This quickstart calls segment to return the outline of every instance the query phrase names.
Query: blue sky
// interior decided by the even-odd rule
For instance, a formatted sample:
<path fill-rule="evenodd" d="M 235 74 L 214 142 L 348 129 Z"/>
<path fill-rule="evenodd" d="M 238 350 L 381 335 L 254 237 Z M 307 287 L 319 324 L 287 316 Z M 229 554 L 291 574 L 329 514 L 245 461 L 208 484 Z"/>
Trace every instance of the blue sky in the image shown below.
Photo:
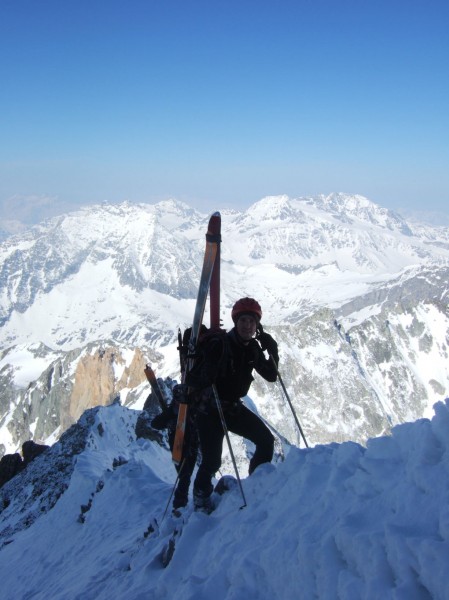
<path fill-rule="evenodd" d="M 338 191 L 363 194 L 380 205 L 399 210 L 449 212 L 449 2 L 445 0 L 248 0 L 208 1 L 186 0 L 0 0 L 0 217 L 8 211 L 23 215 L 34 207 L 34 219 L 49 210 L 105 201 L 157 201 L 172 196 L 206 212 L 227 207 L 245 208 L 266 195 L 287 194 L 293 197 Z"/>

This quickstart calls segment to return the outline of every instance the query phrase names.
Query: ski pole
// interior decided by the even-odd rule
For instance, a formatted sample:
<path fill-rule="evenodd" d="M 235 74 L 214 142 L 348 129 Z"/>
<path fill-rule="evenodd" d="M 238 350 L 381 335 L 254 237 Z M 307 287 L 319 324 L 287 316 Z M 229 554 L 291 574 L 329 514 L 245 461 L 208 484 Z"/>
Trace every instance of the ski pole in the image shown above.
<path fill-rule="evenodd" d="M 305 437 L 303 431 L 292 403 L 288 394 L 285 386 L 281 376 L 279 372 L 278 367 L 275 360 L 270 353 L 270 358 L 272 362 L 275 367 L 278 378 L 286 398 L 288 402 L 295 420 L 296 424 L 301 435 L 307 448 L 309 447 Z"/>
<path fill-rule="evenodd" d="M 212 387 L 217 407 L 220 417 L 223 429 L 227 442 L 236 475 L 239 486 L 240 492 L 243 500 L 243 504 L 240 509 L 246 508 L 247 504 L 242 485 L 236 462 L 231 443 L 223 412 L 223 411 L 216 386 L 213 383 Z"/>

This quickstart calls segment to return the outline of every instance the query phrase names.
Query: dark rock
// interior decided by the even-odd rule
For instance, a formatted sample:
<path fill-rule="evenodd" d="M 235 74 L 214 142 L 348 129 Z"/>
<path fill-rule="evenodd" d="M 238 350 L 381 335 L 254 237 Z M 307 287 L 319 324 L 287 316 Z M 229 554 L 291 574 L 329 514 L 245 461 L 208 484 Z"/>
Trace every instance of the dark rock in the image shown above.
<path fill-rule="evenodd" d="M 14 454 L 9 454 L 2 457 L 0 461 L 0 487 L 4 485 L 8 481 L 24 469 L 25 465 L 19 453 Z"/>
<path fill-rule="evenodd" d="M 49 446 L 42 444 L 38 444 L 30 440 L 23 443 L 22 448 L 22 453 L 25 466 L 49 448 Z"/>

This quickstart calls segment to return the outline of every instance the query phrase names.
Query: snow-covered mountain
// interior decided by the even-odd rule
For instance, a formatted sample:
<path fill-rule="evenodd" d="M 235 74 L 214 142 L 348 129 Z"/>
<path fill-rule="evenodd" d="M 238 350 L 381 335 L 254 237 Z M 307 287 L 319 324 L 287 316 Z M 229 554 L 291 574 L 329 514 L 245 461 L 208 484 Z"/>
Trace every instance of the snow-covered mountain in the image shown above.
<path fill-rule="evenodd" d="M 268 197 L 256 203 L 244 212 L 222 211 L 222 318 L 225 327 L 230 327 L 230 308 L 236 299 L 247 294 L 258 298 L 264 309 L 264 326 L 279 340 L 281 352 L 281 373 L 311 443 L 351 440 L 360 442 L 389 430 L 392 425 L 431 414 L 433 403 L 445 397 L 449 389 L 449 318 L 448 305 L 449 229 L 412 224 L 360 196 L 334 194 L 309 198 Z M 54 440 L 88 408 L 120 397 L 124 405 L 141 408 L 148 392 L 142 366 L 150 360 L 160 376 L 178 377 L 176 338 L 178 327 L 190 326 L 201 266 L 207 216 L 179 202 L 167 201 L 154 205 L 130 204 L 93 206 L 51 220 L 4 241 L 0 246 L 0 452 L 13 452 L 27 439 Z M 257 380 L 251 396 L 265 417 L 289 439 L 296 440 L 295 427 L 281 389 Z"/>
<path fill-rule="evenodd" d="M 94 340 L 112 338 L 140 343 L 152 340 L 151 333 L 174 329 L 183 319 L 187 324 L 191 317 L 190 309 L 196 295 L 207 217 L 178 202 L 162 202 L 156 205 L 105 205 L 86 208 L 36 227 L 25 235 L 11 238 L 1 246 L 0 261 L 2 344 L 28 342 L 30 334 L 51 347 L 72 348 Z M 285 197 L 265 198 L 243 213 L 223 212 L 223 318 L 235 298 L 250 292 L 264 299 L 265 321 L 275 324 L 297 320 L 323 305 L 335 307 L 387 282 L 407 268 L 430 264 L 447 266 L 449 259 L 449 229 L 420 228 L 416 235 L 400 217 L 360 197 L 336 195 L 326 198 L 292 200 Z"/>
<path fill-rule="evenodd" d="M 241 472 L 246 508 L 238 489 L 226 493 L 211 516 L 185 509 L 182 534 L 176 538 L 173 559 L 164 569 L 160 557 L 178 523 L 170 514 L 164 515 L 176 474 L 168 451 L 157 442 L 136 438 L 134 428 L 138 413 L 117 404 L 88 410 L 53 446 L 31 462 L 27 468 L 0 489 L 0 579 L 2 583 L 2 599 L 67 600 L 180 600 L 205 599 L 310 600 L 399 599 L 446 600 L 449 596 L 448 560 L 449 556 L 449 400 L 435 404 L 435 417 L 394 427 L 391 435 L 370 440 L 365 447 L 350 441 L 307 448 L 287 447 L 285 461 L 261 466 L 247 478 L 248 460 Z"/>

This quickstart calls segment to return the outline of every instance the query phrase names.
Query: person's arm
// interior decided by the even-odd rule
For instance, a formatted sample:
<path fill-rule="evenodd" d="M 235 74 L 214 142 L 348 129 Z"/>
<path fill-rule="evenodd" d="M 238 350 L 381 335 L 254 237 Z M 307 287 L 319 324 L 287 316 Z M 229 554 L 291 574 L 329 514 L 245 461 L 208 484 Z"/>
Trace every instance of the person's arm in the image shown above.
<path fill-rule="evenodd" d="M 271 335 L 263 331 L 263 327 L 259 323 L 257 330 L 256 338 L 260 345 L 261 350 L 259 359 L 255 367 L 256 371 L 269 382 L 274 382 L 277 378 L 277 366 L 279 362 L 278 346 L 277 343 Z M 269 355 L 268 360 L 264 355 L 263 351 L 267 351 Z M 274 359 L 275 364 L 272 363 Z"/>
<path fill-rule="evenodd" d="M 175 412 L 175 408 L 172 402 L 168 407 L 167 407 L 160 413 L 153 418 L 151 422 L 151 427 L 157 430 L 163 430 L 169 428 L 172 422 L 176 420 L 177 413 Z"/>

